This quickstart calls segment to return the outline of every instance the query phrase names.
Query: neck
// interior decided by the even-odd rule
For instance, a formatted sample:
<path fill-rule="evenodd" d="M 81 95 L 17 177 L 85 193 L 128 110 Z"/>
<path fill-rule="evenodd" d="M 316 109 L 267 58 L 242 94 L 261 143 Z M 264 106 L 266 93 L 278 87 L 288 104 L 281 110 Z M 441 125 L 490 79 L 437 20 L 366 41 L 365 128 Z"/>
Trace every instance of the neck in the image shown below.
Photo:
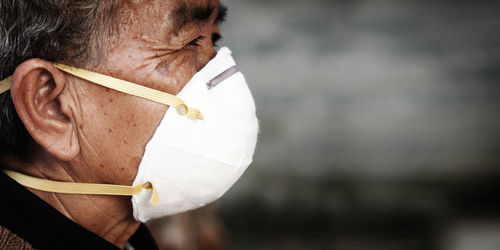
<path fill-rule="evenodd" d="M 27 188 L 33 193 L 71 220 L 90 231 L 100 236 L 120 248 L 124 248 L 125 244 L 141 224 L 133 219 L 130 197 L 126 196 L 93 195 L 75 194 L 64 194 L 40 191 L 32 188 Z M 8 164 L 9 169 L 27 174 L 31 176 L 51 180 L 69 182 L 81 182 L 74 172 L 67 170 L 73 168 L 69 168 L 63 163 L 59 163 L 53 162 L 46 167 L 47 161 L 30 163 L 31 164 Z M 88 181 L 88 176 L 86 176 L 86 182 L 99 183 L 95 181 Z"/>

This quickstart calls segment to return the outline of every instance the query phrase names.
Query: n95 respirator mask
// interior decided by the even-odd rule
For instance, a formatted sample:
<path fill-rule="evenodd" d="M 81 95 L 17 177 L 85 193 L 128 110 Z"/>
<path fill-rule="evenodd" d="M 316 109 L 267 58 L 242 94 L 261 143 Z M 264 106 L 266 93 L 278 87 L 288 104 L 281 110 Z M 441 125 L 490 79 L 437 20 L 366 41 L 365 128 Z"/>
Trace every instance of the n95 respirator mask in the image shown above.
<path fill-rule="evenodd" d="M 134 185 L 147 182 L 153 183 L 159 194 L 159 203 L 157 207 L 150 203 L 151 192 L 142 192 L 132 197 L 134 216 L 137 220 L 143 221 L 167 215 L 178 213 L 200 207 L 217 199 L 229 189 L 242 174 L 252 161 L 257 139 L 258 127 L 254 101 L 243 75 L 237 69 L 230 50 L 226 48 L 221 48 L 218 53 L 202 70 L 195 74 L 177 96 L 193 107 L 199 107 L 204 120 L 188 119 L 178 115 L 177 111 L 169 108 L 152 138 L 148 143 L 135 180 Z"/>
<path fill-rule="evenodd" d="M 41 179 L 6 170 L 3 171 L 22 185 L 43 191 L 76 194 L 128 195 L 132 195 L 133 214 L 136 220 L 144 222 L 156 218 L 195 209 L 218 199 L 235 183 L 251 163 L 257 141 L 258 127 L 254 100 L 244 77 L 237 67 L 228 48 L 224 47 L 219 50 L 217 54 L 206 66 L 193 76 L 177 96 L 155 90 L 139 85 L 96 73 L 59 64 L 54 64 L 61 70 L 90 81 L 119 91 L 165 104 L 170 106 L 145 149 L 133 186 L 62 182 Z M 10 77 L 0 82 L 0 92 L 10 88 Z"/>

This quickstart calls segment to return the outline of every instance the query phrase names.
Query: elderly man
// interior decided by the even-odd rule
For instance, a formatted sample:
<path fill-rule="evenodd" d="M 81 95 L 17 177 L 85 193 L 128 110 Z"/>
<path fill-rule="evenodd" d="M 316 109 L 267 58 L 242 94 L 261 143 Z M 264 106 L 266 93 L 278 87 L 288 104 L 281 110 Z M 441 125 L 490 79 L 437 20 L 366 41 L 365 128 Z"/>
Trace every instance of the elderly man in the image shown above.
<path fill-rule="evenodd" d="M 117 0 L 113 1 L 83 0 L 0 0 L 0 31 L 0 120 L 0 187 L 3 193 L 0 217 L 0 249 L 109 249 L 130 247 L 136 249 L 155 249 L 156 245 L 142 222 L 152 219 L 197 208 L 218 198 L 239 178 L 251 161 L 255 147 L 258 127 L 253 100 L 243 76 L 238 70 L 228 48 L 214 49 L 221 36 L 218 24 L 225 19 L 226 9 L 216 0 Z"/>

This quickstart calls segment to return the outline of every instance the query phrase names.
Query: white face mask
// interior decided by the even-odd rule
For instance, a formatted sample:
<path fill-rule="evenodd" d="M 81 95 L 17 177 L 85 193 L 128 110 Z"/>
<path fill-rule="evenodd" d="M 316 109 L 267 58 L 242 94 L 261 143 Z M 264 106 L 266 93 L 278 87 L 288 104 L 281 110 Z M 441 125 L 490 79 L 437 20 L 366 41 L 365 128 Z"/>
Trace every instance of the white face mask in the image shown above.
<path fill-rule="evenodd" d="M 135 219 L 144 222 L 152 219 L 198 208 L 219 198 L 236 182 L 252 161 L 257 140 L 258 124 L 253 97 L 242 74 L 238 71 L 229 49 L 224 47 L 220 49 L 215 57 L 186 84 L 177 97 L 114 78 L 62 65 L 55 65 L 60 69 L 90 81 L 127 93 L 170 105 L 155 133 L 147 145 L 132 187 L 117 185 L 58 182 L 35 178 L 11 171 L 3 171 L 22 185 L 43 191 L 63 193 L 80 194 L 132 195 L 133 212 Z M 10 78 L 0 82 L 0 89 L 8 89 L 10 85 Z M 182 100 L 199 109 L 188 108 Z M 153 191 L 143 191 L 144 188 Z"/>
<path fill-rule="evenodd" d="M 187 119 L 179 115 L 175 109 L 168 109 L 164 117 L 152 138 L 148 143 L 135 180 L 134 185 L 147 182 L 153 183 L 159 195 L 159 205 L 155 206 L 149 202 L 151 198 L 151 192 L 142 192 L 132 197 L 134 216 L 137 220 L 144 221 L 197 208 L 215 200 L 225 193 L 242 174 L 252 161 L 256 143 L 258 130 L 258 122 L 255 112 L 255 104 L 243 75 L 237 70 L 229 49 L 223 47 L 218 53 L 202 70 L 195 74 L 192 78 L 177 96 L 194 107 L 198 107 L 203 115 L 204 120 Z"/>

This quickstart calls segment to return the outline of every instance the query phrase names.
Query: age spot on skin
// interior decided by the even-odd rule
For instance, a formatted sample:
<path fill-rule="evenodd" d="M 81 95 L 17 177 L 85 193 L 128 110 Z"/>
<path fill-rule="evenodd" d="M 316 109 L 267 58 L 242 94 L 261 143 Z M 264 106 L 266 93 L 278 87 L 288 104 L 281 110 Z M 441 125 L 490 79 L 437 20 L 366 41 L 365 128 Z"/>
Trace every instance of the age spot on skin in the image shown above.
<path fill-rule="evenodd" d="M 168 63 L 161 63 L 156 67 L 156 71 L 158 71 L 161 75 L 165 76 L 169 75 L 170 71 L 170 67 L 169 67 Z"/>
<path fill-rule="evenodd" d="M 134 157 L 132 157 L 131 161 L 131 165 L 138 166 L 140 164 L 141 160 L 141 158 L 136 156 Z"/>

